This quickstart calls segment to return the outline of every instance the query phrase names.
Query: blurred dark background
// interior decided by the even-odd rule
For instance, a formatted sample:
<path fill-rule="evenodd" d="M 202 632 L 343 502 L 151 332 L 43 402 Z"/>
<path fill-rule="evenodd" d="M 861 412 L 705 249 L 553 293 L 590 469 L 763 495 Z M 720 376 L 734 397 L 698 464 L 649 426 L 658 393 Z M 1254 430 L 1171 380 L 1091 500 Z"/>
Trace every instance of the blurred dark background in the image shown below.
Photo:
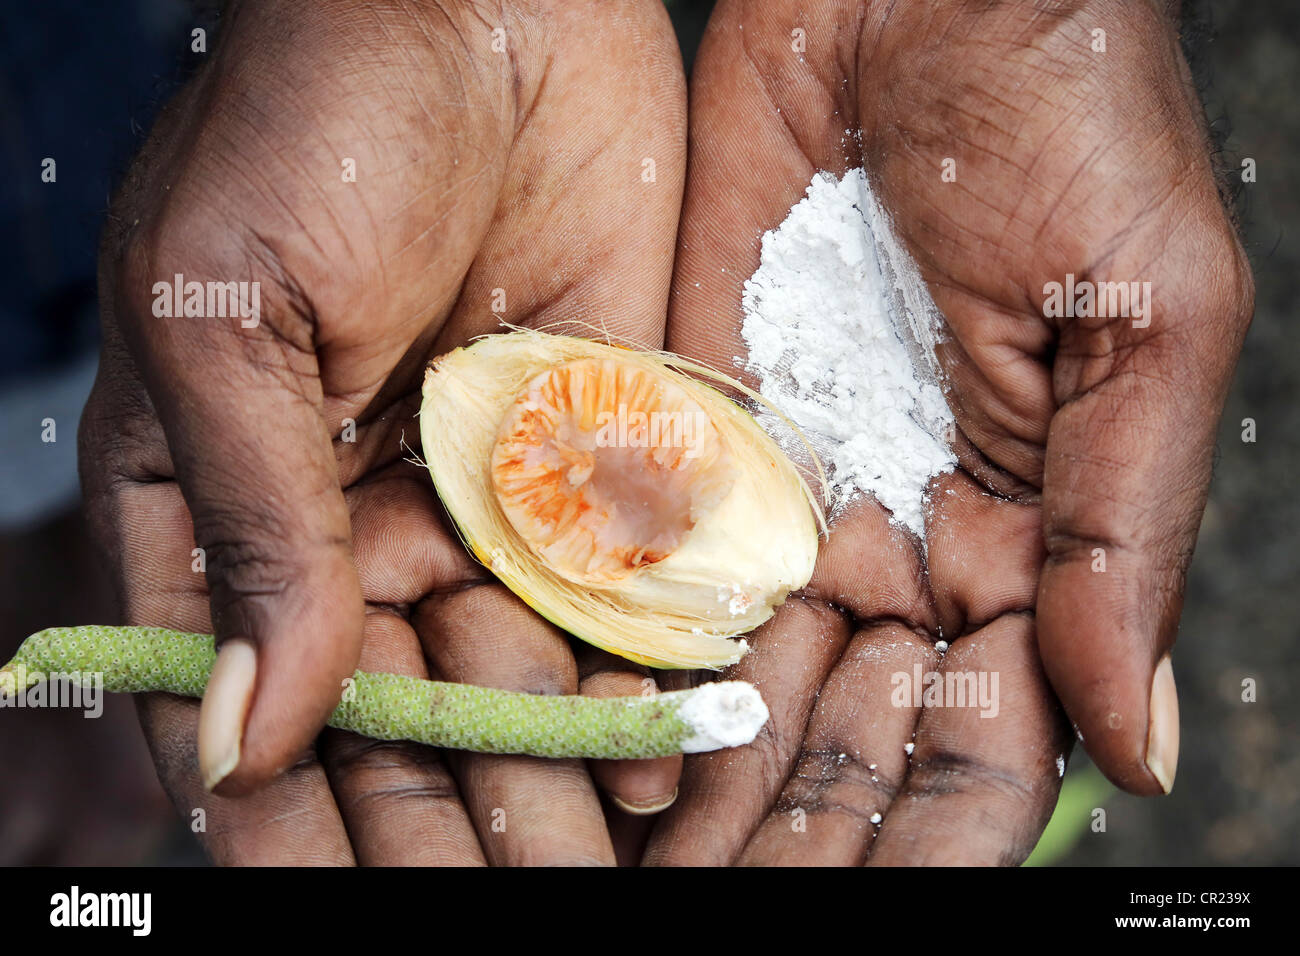
<path fill-rule="evenodd" d="M 1300 466 L 1300 354 L 1288 321 L 1300 290 L 1300 243 L 1291 231 L 1300 221 L 1300 103 L 1300 4 L 1190 0 L 1188 44 L 1236 198 L 1258 285 L 1258 305 L 1221 430 L 1214 485 L 1193 564 L 1175 665 L 1182 710 L 1182 750 L 1175 792 L 1163 800 L 1140 800 L 1112 791 L 1076 752 L 1058 813 L 1035 861 L 1088 864 L 1300 864 L 1300 692 L 1300 687 L 1297 470 Z M 7 657 L 26 634 L 48 625 L 111 622 L 114 608 L 104 569 L 87 547 L 78 501 L 74 440 L 79 412 L 93 380 L 96 348 L 95 245 L 110 191 L 149 127 L 154 113 L 203 55 L 191 51 L 192 30 L 218 26 L 217 5 L 169 0 L 123 0 L 100 7 L 75 0 L 47 0 L 0 10 L 0 167 L 4 229 L 0 240 L 0 526 L 0 655 Z M 61 710 L 0 711 L 0 863 L 192 863 L 204 859 L 158 786 L 128 698 L 111 697 L 100 721 Z M 711 6 L 706 0 L 669 0 L 689 68 Z M 1256 161 L 1257 182 L 1239 183 L 1244 158 Z M 1257 442 L 1241 442 L 1242 419 L 1257 422 Z M 1088 827 L 1098 806 L 1108 813 L 1105 833 Z M 56 182 L 42 182 L 42 161 L 56 159 Z M 1242 702 L 1242 681 L 1257 683 L 1257 701 Z M 41 441 L 45 418 L 56 420 L 56 441 Z"/>

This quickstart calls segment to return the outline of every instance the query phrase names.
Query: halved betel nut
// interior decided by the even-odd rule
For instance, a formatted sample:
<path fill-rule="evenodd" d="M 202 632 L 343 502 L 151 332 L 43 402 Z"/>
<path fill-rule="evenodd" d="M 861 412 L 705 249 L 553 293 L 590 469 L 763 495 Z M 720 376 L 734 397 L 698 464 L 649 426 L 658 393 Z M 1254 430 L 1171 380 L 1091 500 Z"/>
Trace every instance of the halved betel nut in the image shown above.
<path fill-rule="evenodd" d="M 634 351 L 581 339 L 522 330 L 483 338 L 436 360 L 425 375 L 421 421 L 424 456 L 439 494 L 469 547 L 507 586 L 551 621 L 583 640 L 628 658 L 660 667 L 719 667 L 740 659 L 745 644 L 731 639 L 765 622 L 790 591 L 808 583 L 819 543 L 816 502 L 797 469 L 747 411 L 716 389 L 678 370 L 695 366 L 666 354 Z"/>

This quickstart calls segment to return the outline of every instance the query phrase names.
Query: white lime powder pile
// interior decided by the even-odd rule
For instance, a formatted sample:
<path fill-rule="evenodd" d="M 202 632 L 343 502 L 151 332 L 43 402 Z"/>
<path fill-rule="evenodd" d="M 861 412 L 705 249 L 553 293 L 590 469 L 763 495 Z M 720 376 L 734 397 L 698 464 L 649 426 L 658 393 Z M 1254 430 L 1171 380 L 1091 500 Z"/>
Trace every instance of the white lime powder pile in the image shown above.
<path fill-rule="evenodd" d="M 763 236 L 760 267 L 744 285 L 742 334 L 750 352 L 745 366 L 759 378 L 759 392 L 803 431 L 826 466 L 832 494 L 832 518 L 857 496 L 870 495 L 891 512 L 894 520 L 924 540 L 925 492 L 930 479 L 956 466 L 948 438 L 954 420 L 939 388 L 933 349 L 943 321 L 907 252 L 894 235 L 888 218 L 873 196 L 863 170 L 857 168 L 840 179 L 819 172 L 783 223 Z M 790 432 L 769 420 L 763 423 L 787 446 L 792 442 Z"/>

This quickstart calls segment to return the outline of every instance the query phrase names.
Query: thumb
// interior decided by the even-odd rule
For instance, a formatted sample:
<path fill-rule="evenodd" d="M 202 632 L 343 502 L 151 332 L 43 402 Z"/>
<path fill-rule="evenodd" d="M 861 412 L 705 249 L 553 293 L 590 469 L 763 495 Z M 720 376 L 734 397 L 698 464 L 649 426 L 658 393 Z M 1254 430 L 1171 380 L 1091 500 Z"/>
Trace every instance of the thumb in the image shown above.
<path fill-rule="evenodd" d="M 349 518 L 326 425 L 310 310 L 294 306 L 303 299 L 278 292 L 276 282 L 246 284 L 244 309 L 227 309 L 224 317 L 186 315 L 175 300 L 175 273 L 183 274 L 182 291 L 244 280 L 205 252 L 183 256 L 189 269 L 154 269 L 151 256 L 129 253 L 118 311 L 124 336 L 138 363 L 167 438 L 177 480 L 193 518 L 195 539 L 205 564 L 218 657 L 202 706 L 199 727 L 199 764 L 205 786 L 227 795 L 250 791 L 295 762 L 308 747 L 339 700 L 343 680 L 353 673 L 359 657 L 364 611 L 359 579 L 352 562 Z"/>
<path fill-rule="evenodd" d="M 1076 320 L 1063 327 L 1053 372 L 1059 404 L 1048 433 L 1043 484 L 1043 523 L 1048 556 L 1040 579 L 1037 608 L 1040 649 L 1045 669 L 1090 756 L 1115 784 L 1139 794 L 1169 793 L 1174 781 L 1180 741 L 1177 694 L 1170 653 L 1178 629 L 1185 579 L 1210 482 L 1215 436 L 1233 367 L 1252 309 L 1251 273 L 1221 211 L 1208 222 L 1182 225 L 1191 242 L 1169 242 L 1157 281 L 1152 283 L 1150 326 L 1119 317 L 1102 324 Z M 1198 275 L 1197 287 L 1176 277 Z"/>

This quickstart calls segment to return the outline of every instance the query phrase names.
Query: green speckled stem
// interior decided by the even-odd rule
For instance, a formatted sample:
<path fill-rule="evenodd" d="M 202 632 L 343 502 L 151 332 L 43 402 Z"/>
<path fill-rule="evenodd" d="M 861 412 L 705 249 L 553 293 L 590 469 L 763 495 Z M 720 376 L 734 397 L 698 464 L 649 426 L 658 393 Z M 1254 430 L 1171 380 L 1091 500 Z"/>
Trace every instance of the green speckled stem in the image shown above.
<path fill-rule="evenodd" d="M 679 753 L 693 728 L 676 713 L 691 690 L 654 696 L 599 699 L 579 696 L 545 696 L 510 692 L 468 685 L 428 681 L 399 675 L 358 672 L 327 724 L 376 739 L 414 741 L 434 746 L 488 753 L 611 759 L 653 758 Z M 104 689 L 116 692 L 162 691 L 201 698 L 216 657 L 212 636 L 145 627 L 84 626 L 46 629 L 30 636 L 0 674 L 14 674 L 0 683 L 0 690 L 10 690 L 16 680 L 29 687 L 48 675 L 101 674 Z"/>

